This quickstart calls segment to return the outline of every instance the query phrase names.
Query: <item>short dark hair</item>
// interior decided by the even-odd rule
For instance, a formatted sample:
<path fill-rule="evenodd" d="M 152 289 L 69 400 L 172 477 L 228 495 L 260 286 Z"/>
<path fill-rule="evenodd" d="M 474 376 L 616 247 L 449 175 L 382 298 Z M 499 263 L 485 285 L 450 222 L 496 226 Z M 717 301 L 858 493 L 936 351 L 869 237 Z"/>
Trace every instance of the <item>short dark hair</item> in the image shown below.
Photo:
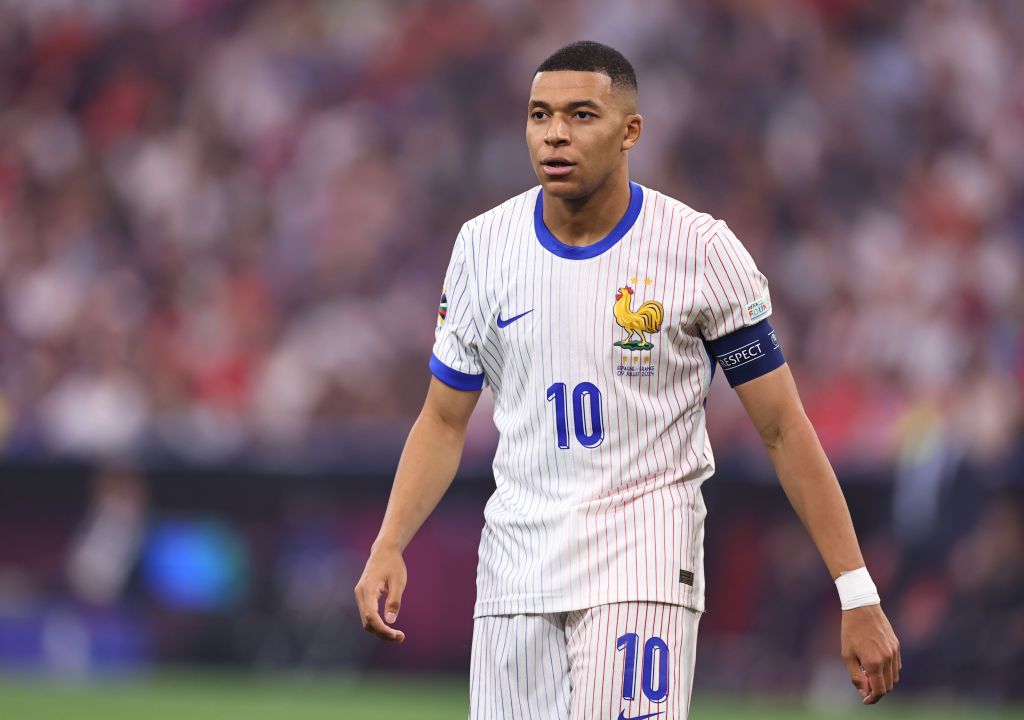
<path fill-rule="evenodd" d="M 559 49 L 542 62 L 536 72 L 559 71 L 574 71 L 599 72 L 610 77 L 613 87 L 626 88 L 637 91 L 637 81 L 635 72 L 631 64 L 621 53 L 607 45 L 592 41 L 577 41 Z"/>

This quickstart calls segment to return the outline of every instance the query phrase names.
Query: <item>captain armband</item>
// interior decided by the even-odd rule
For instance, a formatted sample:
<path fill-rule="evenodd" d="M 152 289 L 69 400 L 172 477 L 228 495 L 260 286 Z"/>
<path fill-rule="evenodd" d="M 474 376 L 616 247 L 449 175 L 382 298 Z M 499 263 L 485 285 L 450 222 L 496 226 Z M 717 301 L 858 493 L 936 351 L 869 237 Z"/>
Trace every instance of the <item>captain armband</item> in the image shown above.
<path fill-rule="evenodd" d="M 777 336 L 769 321 L 766 319 L 753 325 L 744 327 L 717 339 L 705 343 L 723 370 L 731 387 L 750 381 L 781 366 L 785 361 Z"/>

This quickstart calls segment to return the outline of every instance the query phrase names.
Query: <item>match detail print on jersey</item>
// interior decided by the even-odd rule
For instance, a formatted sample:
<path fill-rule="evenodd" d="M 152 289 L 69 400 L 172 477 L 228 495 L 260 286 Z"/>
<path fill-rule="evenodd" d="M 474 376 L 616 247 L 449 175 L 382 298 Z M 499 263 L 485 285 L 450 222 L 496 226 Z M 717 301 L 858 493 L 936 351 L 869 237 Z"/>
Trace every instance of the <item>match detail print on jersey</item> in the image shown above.
<path fill-rule="evenodd" d="M 493 463 L 495 490 L 487 503 L 479 550 L 475 616 L 564 612 L 616 602 L 651 602 L 704 610 L 703 542 L 705 509 L 700 485 L 714 473 L 715 459 L 707 436 L 704 406 L 718 359 L 731 380 L 782 360 L 766 331 L 771 310 L 768 283 L 743 245 L 723 222 L 652 189 L 631 182 L 629 207 L 610 233 L 590 246 L 573 248 L 558 241 L 543 223 L 544 192 L 537 186 L 464 224 L 456 239 L 443 284 L 446 303 L 444 321 L 436 327 L 430 369 L 440 381 L 460 390 L 475 391 L 486 385 L 494 392 L 493 420 L 500 436 Z M 643 673 L 642 651 L 652 632 L 637 640 L 636 672 Z M 661 687 L 654 672 L 649 690 L 656 696 Z M 657 671 L 662 657 L 652 649 L 652 668 Z"/>

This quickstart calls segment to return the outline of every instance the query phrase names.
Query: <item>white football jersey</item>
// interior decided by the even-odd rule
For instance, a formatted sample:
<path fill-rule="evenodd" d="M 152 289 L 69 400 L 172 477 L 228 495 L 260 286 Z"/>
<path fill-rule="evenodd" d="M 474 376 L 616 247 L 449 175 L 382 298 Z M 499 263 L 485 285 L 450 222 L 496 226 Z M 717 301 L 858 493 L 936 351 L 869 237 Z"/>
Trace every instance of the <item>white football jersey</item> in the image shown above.
<path fill-rule="evenodd" d="M 562 244 L 543 224 L 541 187 L 536 187 L 465 223 L 457 239 L 446 275 L 430 369 L 442 382 L 467 391 L 488 384 L 494 391 L 494 421 L 501 436 L 492 467 L 497 488 L 487 503 L 479 554 L 475 616 L 571 611 L 621 601 L 658 601 L 704 611 L 702 483 L 714 473 L 714 459 L 706 431 L 704 404 L 714 372 L 706 343 L 770 316 L 771 306 L 766 279 L 726 224 L 656 191 L 632 183 L 629 211 L 607 237 L 585 248 Z"/>

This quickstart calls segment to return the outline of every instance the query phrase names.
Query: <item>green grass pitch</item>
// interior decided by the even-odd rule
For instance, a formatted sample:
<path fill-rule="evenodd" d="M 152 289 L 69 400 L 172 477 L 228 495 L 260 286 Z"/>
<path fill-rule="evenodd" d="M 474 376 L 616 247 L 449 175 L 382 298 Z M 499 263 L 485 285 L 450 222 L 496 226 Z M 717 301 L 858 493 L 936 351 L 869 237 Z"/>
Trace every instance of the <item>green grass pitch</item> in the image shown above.
<path fill-rule="evenodd" d="M 128 681 L 95 681 L 87 683 L 52 682 L 34 678 L 0 676 L 0 717 L 8 720 L 222 720 L 239 717 L 248 720 L 340 720 L 366 718 L 433 720 L 466 718 L 468 704 L 465 678 L 412 679 L 375 677 L 370 679 L 306 680 L 269 676 L 175 673 Z M 703 697 L 697 689 L 691 714 L 692 720 L 844 720 L 858 718 L 864 720 L 1024 720 L 1024 709 L 989 709 L 946 702 L 914 702 L 893 698 L 871 708 L 858 706 L 814 711 L 796 703 L 773 699 L 748 699 L 736 702 L 720 697 Z"/>

